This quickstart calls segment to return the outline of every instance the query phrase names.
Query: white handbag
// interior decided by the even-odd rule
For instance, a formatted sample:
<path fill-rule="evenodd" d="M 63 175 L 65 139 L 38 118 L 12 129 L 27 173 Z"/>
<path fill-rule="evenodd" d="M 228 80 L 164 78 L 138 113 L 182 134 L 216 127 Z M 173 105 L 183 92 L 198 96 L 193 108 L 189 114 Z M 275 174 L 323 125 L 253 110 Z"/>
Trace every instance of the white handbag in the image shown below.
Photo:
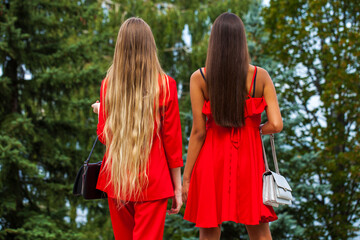
<path fill-rule="evenodd" d="M 277 160 L 275 149 L 274 139 L 274 135 L 272 133 L 270 136 L 270 140 L 273 158 L 276 173 L 271 171 L 269 168 L 265 151 L 264 145 L 262 140 L 262 145 L 265 167 L 265 172 L 263 175 L 263 203 L 270 206 L 277 207 L 280 205 L 292 205 L 292 193 L 291 195 L 292 190 L 289 185 L 285 178 L 281 174 L 280 176 Z M 262 133 L 260 137 L 262 138 Z"/>

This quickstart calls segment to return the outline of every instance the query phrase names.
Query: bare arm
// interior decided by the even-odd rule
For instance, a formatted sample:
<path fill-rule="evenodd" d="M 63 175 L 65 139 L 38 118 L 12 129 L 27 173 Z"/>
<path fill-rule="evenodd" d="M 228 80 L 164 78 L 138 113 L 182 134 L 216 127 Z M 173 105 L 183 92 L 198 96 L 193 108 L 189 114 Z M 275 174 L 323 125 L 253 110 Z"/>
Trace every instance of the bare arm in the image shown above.
<path fill-rule="evenodd" d="M 191 77 L 190 82 L 190 93 L 192 109 L 193 118 L 193 122 L 192 129 L 190 137 L 188 150 L 186 163 L 183 176 L 183 189 L 182 193 L 184 203 L 187 199 L 187 195 L 192 171 L 197 158 L 205 139 L 206 133 L 206 117 L 202 112 L 202 108 L 205 101 L 202 88 L 203 80 L 199 72 L 195 72 Z"/>
<path fill-rule="evenodd" d="M 278 102 L 275 88 L 273 82 L 270 77 L 268 73 L 264 70 L 264 84 L 263 95 L 267 104 L 266 111 L 267 116 L 268 120 L 265 124 L 263 124 L 261 128 L 263 134 L 268 134 L 277 133 L 281 131 L 283 127 L 283 123 L 279 106 Z"/>
<path fill-rule="evenodd" d="M 170 168 L 171 177 L 174 185 L 174 188 L 175 192 L 178 191 L 182 192 L 181 191 L 181 167 L 176 167 L 178 168 Z"/>
<path fill-rule="evenodd" d="M 178 168 L 170 168 L 170 170 L 172 181 L 174 185 L 174 200 L 172 201 L 172 205 L 171 209 L 167 211 L 169 215 L 170 214 L 175 214 L 179 212 L 183 203 L 182 202 L 182 194 L 181 175 L 181 167 L 176 167 Z"/>

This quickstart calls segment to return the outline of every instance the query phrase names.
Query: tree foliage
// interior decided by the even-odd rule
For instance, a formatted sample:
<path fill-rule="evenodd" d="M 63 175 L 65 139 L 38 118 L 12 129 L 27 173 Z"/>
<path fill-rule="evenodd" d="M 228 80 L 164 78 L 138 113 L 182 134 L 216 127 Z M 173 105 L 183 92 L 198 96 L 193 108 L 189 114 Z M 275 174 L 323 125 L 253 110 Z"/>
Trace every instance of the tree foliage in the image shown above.
<path fill-rule="evenodd" d="M 159 50 L 160 58 L 163 68 L 179 82 L 179 91 L 182 95 L 180 100 L 185 145 L 190 130 L 191 118 L 188 91 L 188 80 L 191 72 L 205 64 L 207 39 L 212 21 L 222 12 L 232 8 L 240 13 L 246 12 L 246 2 L 235 1 L 221 2 L 180 1 L 176 3 L 164 1 L 51 1 L 47 0 L 19 1 L 1 1 L 0 18 L 0 37 L 1 83 L 0 98 L 5 104 L 0 105 L 1 181 L 1 216 L 0 239 L 53 239 L 85 239 L 112 238 L 112 231 L 105 201 L 86 202 L 71 195 L 72 184 L 78 168 L 87 155 L 88 151 L 95 136 L 96 120 L 89 106 L 99 97 L 99 86 L 111 61 L 118 28 L 125 19 L 134 16 L 142 17 L 152 28 Z M 172 216 L 167 219 L 167 229 L 164 235 L 180 239 L 195 236 L 197 231 L 193 225 L 182 220 L 180 216 Z M 186 45 L 183 38 L 185 23 L 191 40 L 190 45 Z M 92 159 L 101 159 L 103 153 L 102 148 L 98 146 Z"/>
<path fill-rule="evenodd" d="M 0 12 L 0 37 L 1 85 L 0 98 L 3 103 L 0 108 L 0 144 L 1 152 L 0 179 L 1 239 L 79 239 L 81 235 L 76 229 L 75 218 L 79 200 L 74 198 L 71 194 L 73 179 L 81 162 L 85 157 L 91 142 L 95 121 L 88 107 L 92 101 L 91 97 L 98 92 L 97 84 L 102 75 L 101 62 L 92 63 L 100 57 L 95 58 L 88 41 L 94 34 L 90 31 L 94 26 L 94 17 L 99 12 L 90 1 L 85 2 L 41 0 L 37 1 L 2 1 Z"/>
<path fill-rule="evenodd" d="M 360 156 L 359 139 L 360 109 L 359 92 L 360 48 L 359 39 L 360 22 L 359 5 L 357 1 L 295 1 L 272 0 L 270 6 L 264 11 L 265 27 L 270 37 L 265 49 L 280 63 L 277 72 L 280 76 L 285 73 L 279 80 L 287 125 L 285 129 L 286 135 L 285 142 L 288 146 L 288 169 L 296 191 L 295 207 L 291 209 L 291 213 L 296 220 L 296 224 L 302 229 L 302 235 L 297 235 L 296 239 L 346 239 L 356 236 L 359 230 L 359 214 L 360 188 L 359 184 Z"/>
<path fill-rule="evenodd" d="M 229 11 L 239 15 L 245 23 L 252 63 L 268 70 L 277 88 L 282 112 L 285 119 L 285 132 L 277 137 L 277 148 L 280 158 L 280 166 L 295 188 L 295 206 L 276 209 L 280 220 L 270 225 L 274 239 L 331 239 L 345 239 L 355 235 L 358 229 L 355 225 L 359 220 L 359 134 L 357 130 L 359 126 L 359 42 L 359 8 L 354 1 L 333 2 L 319 1 L 271 1 L 271 6 L 261 13 L 262 9 L 260 0 L 200 1 L 155 1 L 37 0 L 27 1 L 14 0 L 0 2 L 0 101 L 0 180 L 0 239 L 114 239 L 106 200 L 86 201 L 71 195 L 72 186 L 77 170 L 85 159 L 95 138 L 97 119 L 89 105 L 99 98 L 100 83 L 111 63 L 118 30 L 122 22 L 132 16 L 142 17 L 150 26 L 154 34 L 161 63 L 165 71 L 177 81 L 183 137 L 184 155 L 185 161 L 192 120 L 189 93 L 189 79 L 192 73 L 205 64 L 207 45 L 212 23 L 219 14 Z M 197 239 L 198 231 L 193 224 L 182 220 L 183 208 L 181 214 L 167 217 L 163 239 Z M 245 226 L 228 222 L 222 225 L 222 239 L 247 239 Z M 98 144 L 91 161 L 101 161 L 104 148 Z"/>

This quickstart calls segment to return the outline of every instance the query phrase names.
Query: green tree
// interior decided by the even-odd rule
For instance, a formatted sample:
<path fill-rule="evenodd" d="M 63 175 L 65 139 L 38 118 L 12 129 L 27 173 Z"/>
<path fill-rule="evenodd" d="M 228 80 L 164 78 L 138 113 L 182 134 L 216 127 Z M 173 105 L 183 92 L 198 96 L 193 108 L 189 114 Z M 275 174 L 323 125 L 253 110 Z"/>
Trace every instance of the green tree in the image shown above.
<path fill-rule="evenodd" d="M 286 136 L 284 140 L 287 148 L 287 173 L 294 185 L 295 206 L 289 210 L 289 214 L 295 219 L 301 234 L 288 233 L 284 238 L 309 239 L 348 239 L 358 235 L 359 227 L 359 209 L 360 190 L 359 186 L 360 154 L 359 140 L 360 108 L 359 94 L 360 46 L 358 39 L 360 30 L 360 7 L 356 0 L 336 1 L 295 1 L 272 0 L 270 6 L 263 13 L 270 38 L 266 45 L 267 53 L 272 55 L 280 64 L 276 70 L 280 78 L 282 103 L 286 110 L 284 115 Z"/>
<path fill-rule="evenodd" d="M 93 127 L 95 122 L 88 105 L 94 100 L 89 97 L 94 96 L 99 89 L 92 87 L 100 82 L 104 67 L 100 64 L 90 62 L 96 59 L 87 40 L 92 38 L 93 34 L 90 30 L 95 22 L 95 17 L 98 13 L 98 3 L 90 1 L 57 1 L 40 0 L 36 1 L 1 1 L 0 10 L 0 45 L 1 85 L 0 98 L 3 103 L 0 107 L 0 188 L 0 239 L 79 239 L 82 234 L 76 231 L 75 214 L 80 201 L 71 195 L 72 184 L 78 168 L 85 157 L 94 136 Z"/>
<path fill-rule="evenodd" d="M 0 97 L 3 103 L 0 107 L 0 239 L 113 239 L 110 219 L 108 213 L 106 200 L 86 201 L 72 196 L 71 191 L 74 178 L 79 167 L 86 157 L 94 139 L 97 119 L 90 109 L 90 104 L 99 98 L 100 83 L 111 63 L 116 36 L 121 23 L 129 17 L 136 16 L 143 18 L 151 27 L 157 43 L 160 60 L 165 71 L 177 81 L 178 85 L 185 159 L 192 121 L 189 94 L 189 80 L 191 73 L 205 64 L 207 45 L 212 23 L 218 15 L 226 11 L 230 11 L 240 16 L 244 21 L 248 32 L 249 48 L 254 64 L 275 70 L 273 58 L 266 54 L 263 47 L 269 37 L 264 32 L 263 23 L 258 13 L 261 9 L 259 0 L 203 1 L 92 1 L 71 1 L 67 0 L 55 1 L 44 0 L 24 1 L 1 1 L 0 12 L 0 64 L 1 68 Z M 182 220 L 182 214 L 167 217 L 164 235 L 164 239 L 195 239 L 198 235 L 195 225 Z M 247 238 L 245 228 L 238 224 L 224 223 L 222 239 L 240 239 Z M 102 160 L 103 147 L 99 143 L 91 161 Z M 280 212 L 279 219 L 294 219 L 283 208 Z M 274 236 L 284 231 L 274 224 Z M 185 42 L 184 35 L 190 40 L 190 45 Z"/>

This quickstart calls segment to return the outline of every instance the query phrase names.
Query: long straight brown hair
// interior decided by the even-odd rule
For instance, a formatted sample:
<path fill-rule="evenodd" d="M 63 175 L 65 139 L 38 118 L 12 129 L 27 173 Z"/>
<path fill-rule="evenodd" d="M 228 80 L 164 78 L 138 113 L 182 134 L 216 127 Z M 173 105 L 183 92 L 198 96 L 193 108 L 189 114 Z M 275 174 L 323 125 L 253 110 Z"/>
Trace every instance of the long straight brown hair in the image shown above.
<path fill-rule="evenodd" d="M 244 125 L 244 116 L 246 96 L 247 96 L 246 83 L 247 75 L 250 61 L 248 51 L 245 30 L 242 20 L 237 15 L 230 13 L 222 13 L 214 22 L 210 36 L 206 62 L 206 80 L 211 106 L 212 114 L 216 123 L 221 126 L 226 127 L 239 127 Z"/>

